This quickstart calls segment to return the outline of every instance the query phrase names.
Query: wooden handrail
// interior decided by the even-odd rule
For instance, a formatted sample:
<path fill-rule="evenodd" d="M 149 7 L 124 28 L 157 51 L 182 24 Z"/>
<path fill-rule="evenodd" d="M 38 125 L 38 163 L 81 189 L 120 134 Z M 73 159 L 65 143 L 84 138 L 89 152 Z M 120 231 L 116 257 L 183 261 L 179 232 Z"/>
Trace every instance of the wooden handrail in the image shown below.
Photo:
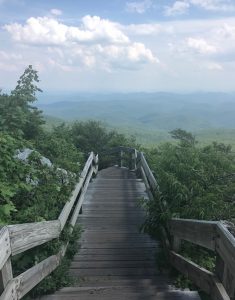
<path fill-rule="evenodd" d="M 0 292 L 2 292 L 0 300 L 20 299 L 32 289 L 36 285 L 58 267 L 63 256 L 65 255 L 67 244 L 62 246 L 58 254 L 49 257 L 26 271 L 13 279 L 11 261 L 11 256 L 21 253 L 27 250 L 43 244 L 54 239 L 59 237 L 65 225 L 68 221 L 69 217 L 72 214 L 68 224 L 72 225 L 70 230 L 72 232 L 82 205 L 87 188 L 93 174 L 94 172 L 96 174 L 98 170 L 98 155 L 95 156 L 92 151 L 82 171 L 78 182 L 75 187 L 69 200 L 64 206 L 57 220 L 13 225 L 4 226 L 0 231 Z"/>

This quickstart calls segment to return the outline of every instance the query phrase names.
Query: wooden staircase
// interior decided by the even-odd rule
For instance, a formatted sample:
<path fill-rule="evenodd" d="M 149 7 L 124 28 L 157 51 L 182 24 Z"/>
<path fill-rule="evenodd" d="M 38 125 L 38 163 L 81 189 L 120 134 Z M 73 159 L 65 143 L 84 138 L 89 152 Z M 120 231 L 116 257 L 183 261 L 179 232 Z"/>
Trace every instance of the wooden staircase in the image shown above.
<path fill-rule="evenodd" d="M 81 224 L 84 230 L 80 239 L 81 247 L 75 257 L 71 265 L 70 274 L 78 279 L 79 284 L 75 287 L 64 288 L 52 295 L 43 297 L 43 300 L 70 299 L 90 300 L 93 299 L 98 300 L 149 299 L 200 299 L 198 292 L 176 290 L 167 276 L 160 273 L 155 260 L 155 256 L 158 249 L 158 242 L 154 241 L 146 234 L 140 232 L 140 227 L 144 220 L 144 213 L 138 204 L 138 200 L 143 197 L 147 198 L 146 188 L 142 180 L 136 178 L 136 174 L 125 168 L 114 167 L 110 167 L 99 172 L 97 177 L 89 186 L 84 199 L 82 215 L 78 216 L 78 223 Z"/>
<path fill-rule="evenodd" d="M 52 253 L 46 258 L 30 267 L 17 276 L 11 263 L 12 257 L 49 242 L 60 237 L 65 225 L 69 226 L 71 234 L 76 223 L 82 224 L 84 231 L 80 240 L 81 246 L 71 265 L 70 273 L 79 280 L 77 286 L 62 289 L 53 295 L 43 297 L 44 300 L 55 299 L 79 299 L 84 300 L 95 299 L 99 300 L 126 299 L 199 299 L 197 292 L 184 291 L 176 290 L 167 276 L 160 273 L 155 262 L 155 254 L 158 249 L 158 242 L 152 240 L 148 235 L 139 232 L 139 228 L 144 219 L 144 213 L 138 204 L 138 200 L 142 197 L 153 200 L 159 187 L 156 179 L 149 166 L 144 153 L 132 148 L 119 146 L 102 153 L 100 165 L 117 164 L 121 167 L 110 167 L 99 172 L 97 177 L 92 181 L 92 177 L 98 173 L 99 154 L 90 153 L 73 191 L 61 211 L 57 219 L 39 222 L 8 225 L 0 228 L 0 300 L 20 300 L 26 295 L 38 284 L 58 267 L 66 253 L 68 243 L 63 243 L 57 253 Z M 171 265 L 214 300 L 235 300 L 235 237 L 232 230 L 223 222 L 174 218 L 168 220 L 167 235 L 165 228 L 161 227 L 164 249 Z M 180 251 L 181 244 L 185 241 L 214 252 L 216 256 L 216 265 L 214 273 L 209 271 L 182 255 Z M 141 175 L 141 179 L 137 179 L 136 174 Z M 84 214 L 79 214 L 82 209 Z"/>

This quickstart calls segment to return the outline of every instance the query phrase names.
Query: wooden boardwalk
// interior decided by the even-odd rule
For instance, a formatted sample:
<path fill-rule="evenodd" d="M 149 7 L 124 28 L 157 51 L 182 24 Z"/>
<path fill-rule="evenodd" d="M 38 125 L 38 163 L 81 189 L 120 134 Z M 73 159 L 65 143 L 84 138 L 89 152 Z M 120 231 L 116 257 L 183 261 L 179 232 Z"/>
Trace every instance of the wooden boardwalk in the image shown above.
<path fill-rule="evenodd" d="M 125 300 L 144 299 L 148 300 L 157 299 L 189 299 L 196 300 L 200 299 L 196 292 L 182 291 L 174 290 L 169 279 L 160 273 L 156 266 L 155 255 L 158 248 L 158 243 L 154 241 L 146 234 L 140 233 L 139 229 L 144 219 L 144 213 L 138 204 L 138 199 L 144 196 L 147 197 L 144 183 L 139 179 L 137 179 L 135 173 L 124 168 L 112 167 L 103 170 L 99 172 L 97 178 L 90 184 L 86 194 L 83 206 L 83 213 L 79 216 L 78 221 L 82 226 L 84 230 L 80 239 L 81 247 L 75 256 L 70 269 L 70 274 L 78 279 L 79 285 L 75 287 L 64 288 L 52 295 L 43 297 L 44 300 L 78 299 L 83 300 Z"/>

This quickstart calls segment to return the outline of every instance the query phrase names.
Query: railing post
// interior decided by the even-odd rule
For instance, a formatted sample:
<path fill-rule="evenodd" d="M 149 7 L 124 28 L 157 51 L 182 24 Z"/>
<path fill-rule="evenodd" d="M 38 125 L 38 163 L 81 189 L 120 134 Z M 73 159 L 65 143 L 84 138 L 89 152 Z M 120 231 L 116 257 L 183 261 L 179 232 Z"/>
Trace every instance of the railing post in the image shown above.
<path fill-rule="evenodd" d="M 173 238 L 172 247 L 175 252 L 179 252 L 181 248 L 181 239 L 177 238 L 179 237 L 174 236 Z"/>
<path fill-rule="evenodd" d="M 234 300 L 235 298 L 235 277 L 230 270 L 228 266 L 218 254 L 217 253 L 216 262 L 216 266 L 215 273 L 219 279 L 222 283 L 225 289 L 232 300 Z"/>
<path fill-rule="evenodd" d="M 124 154 L 124 152 L 121 148 L 120 153 L 120 167 L 123 167 L 124 165 L 124 158 L 123 160 Z"/>
<path fill-rule="evenodd" d="M 137 151 L 135 148 L 134 151 L 132 153 L 132 169 L 135 170 L 137 169 L 137 162 L 136 164 L 137 158 Z"/>
<path fill-rule="evenodd" d="M 0 272 L 0 295 L 2 294 L 10 280 L 14 279 L 13 278 L 12 267 L 11 262 L 11 258 L 8 258 L 8 259 L 2 268 L 2 270 Z"/>

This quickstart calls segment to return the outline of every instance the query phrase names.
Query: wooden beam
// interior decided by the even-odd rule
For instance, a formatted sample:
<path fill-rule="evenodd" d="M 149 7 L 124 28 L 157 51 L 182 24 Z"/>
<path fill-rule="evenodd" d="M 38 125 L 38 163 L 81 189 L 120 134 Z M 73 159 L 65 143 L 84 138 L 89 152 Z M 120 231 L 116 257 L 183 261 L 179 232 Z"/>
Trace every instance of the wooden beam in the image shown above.
<path fill-rule="evenodd" d="M 151 190 L 149 183 L 147 179 L 147 177 L 142 166 L 140 166 L 140 168 L 141 176 L 145 184 L 146 189 L 148 196 L 150 200 L 154 200 L 152 199 L 154 198 L 152 193 Z"/>
<path fill-rule="evenodd" d="M 147 178 L 149 182 L 150 186 L 153 192 L 158 186 L 157 182 L 151 170 L 150 169 L 146 160 L 143 153 L 141 151 L 140 156 L 141 164 L 145 172 Z"/>
<path fill-rule="evenodd" d="M 18 278 L 16 281 L 16 279 L 12 279 L 7 285 L 0 297 L 0 300 L 18 300 L 17 291 L 18 286 L 19 288 L 19 282 Z"/>
<path fill-rule="evenodd" d="M 92 151 L 84 167 L 78 182 L 75 187 L 69 200 L 64 206 L 58 218 L 61 224 L 61 230 L 63 229 L 67 221 L 75 202 L 80 191 L 82 187 L 86 177 L 89 170 L 92 165 L 93 159 L 94 161 L 98 160 L 98 155 L 97 158 L 95 157 L 93 152 Z"/>
<path fill-rule="evenodd" d="M 0 229 L 0 271 L 10 256 L 11 255 L 10 238 L 8 228 L 5 226 Z"/>
<path fill-rule="evenodd" d="M 63 229 L 66 223 L 72 209 L 79 193 L 82 187 L 83 183 L 85 179 L 85 177 L 80 177 L 80 179 L 78 183 L 77 183 L 75 188 L 68 202 L 66 202 L 58 218 L 61 224 L 61 230 Z"/>
<path fill-rule="evenodd" d="M 88 171 L 91 165 L 93 160 L 94 160 L 94 154 L 95 153 L 91 152 L 88 159 L 87 160 L 82 172 L 81 173 L 80 177 L 86 177 Z"/>
<path fill-rule="evenodd" d="M 216 231 L 216 227 L 218 222 L 214 222 L 194 220 L 188 219 L 173 219 L 169 221 L 170 225 L 170 231 L 172 235 L 180 239 L 188 241 L 197 245 L 199 245 L 208 249 L 215 251 L 215 239 L 217 235 Z"/>
<path fill-rule="evenodd" d="M 137 151 L 138 150 L 134 149 L 131 155 L 132 155 L 132 170 L 134 170 L 134 172 L 137 168 Z"/>
<path fill-rule="evenodd" d="M 5 263 L 0 272 L 0 295 L 1 295 L 7 286 L 9 282 L 13 279 L 13 274 L 12 269 L 11 260 L 9 257 L 8 259 Z"/>
<path fill-rule="evenodd" d="M 79 213 L 80 210 L 82 206 L 84 199 L 85 194 L 87 190 L 88 186 L 93 174 L 94 170 L 93 166 L 89 173 L 86 179 L 86 181 L 83 188 L 82 192 L 78 200 L 78 202 L 71 218 L 70 223 L 73 227 L 74 226 L 77 220 Z"/>
<path fill-rule="evenodd" d="M 216 248 L 216 252 L 219 254 L 222 259 L 224 263 L 224 272 L 222 281 L 224 286 L 231 298 L 231 299 L 235 297 L 235 238 L 222 223 L 218 223 L 217 228 Z"/>
<path fill-rule="evenodd" d="M 17 291 L 18 299 L 20 299 L 25 295 L 31 290 L 40 282 L 46 277 L 53 271 L 57 268 L 60 263 L 61 258 L 59 254 L 58 255 L 54 255 L 44 260 L 38 264 L 29 269 L 28 270 L 17 277 L 15 279 L 20 281 L 19 288 L 18 286 Z"/>
<path fill-rule="evenodd" d="M 178 254 L 173 251 L 170 251 L 170 260 L 172 264 L 177 270 L 183 274 L 188 278 L 197 286 L 202 290 L 212 297 L 213 300 L 230 300 L 230 299 L 225 289 L 213 273 L 203 268 L 189 260 Z"/>
<path fill-rule="evenodd" d="M 120 150 L 120 166 L 121 168 L 124 167 L 124 151 L 122 150 Z"/>
<path fill-rule="evenodd" d="M 59 219 L 54 221 L 47 221 L 34 223 L 30 223 L 13 225 L 9 225 L 8 228 L 10 236 L 11 246 L 13 256 L 20 253 L 37 246 L 45 243 L 55 238 L 59 237 L 61 230 L 60 223 Z"/>

